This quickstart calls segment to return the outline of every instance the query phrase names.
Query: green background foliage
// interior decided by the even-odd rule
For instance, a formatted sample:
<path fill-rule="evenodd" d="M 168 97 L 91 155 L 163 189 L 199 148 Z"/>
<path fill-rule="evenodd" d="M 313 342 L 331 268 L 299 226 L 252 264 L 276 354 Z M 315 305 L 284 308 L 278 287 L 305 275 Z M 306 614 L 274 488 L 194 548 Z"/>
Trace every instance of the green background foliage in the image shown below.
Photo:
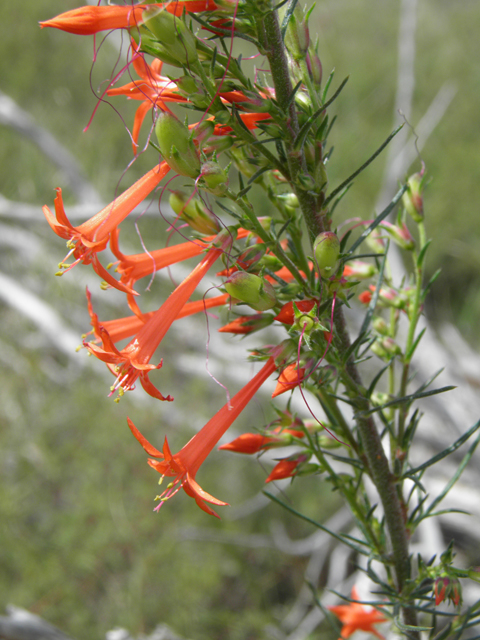
<path fill-rule="evenodd" d="M 229 518 L 224 508 L 221 523 L 204 515 L 184 494 L 176 497 L 156 515 L 151 512 L 157 478 L 126 426 L 126 415 L 159 447 L 167 426 L 174 446 L 179 446 L 224 402 L 224 393 L 201 371 L 186 376 L 172 371 L 179 347 L 172 343 L 163 356 L 173 364 L 163 379 L 180 407 L 195 407 L 194 422 L 184 418 L 192 413 L 126 397 L 118 406 L 104 398 L 108 383 L 98 362 L 79 371 L 12 308 L 2 304 L 0 311 L 1 340 L 0 471 L 0 610 L 8 601 L 40 614 L 78 639 L 100 638 L 112 626 L 125 626 L 134 633 L 150 631 L 158 622 L 167 622 L 179 633 L 197 640 L 227 637 L 231 640 L 268 637 L 267 627 L 280 621 L 301 586 L 305 559 L 282 554 L 269 544 L 269 521 L 283 521 L 293 538 L 312 533 L 305 524 L 293 522 L 273 504 L 242 519 Z M 479 345 L 475 330 L 480 315 L 479 230 L 476 212 L 480 188 L 478 156 L 480 126 L 478 122 L 479 43 L 476 30 L 480 14 L 477 2 L 420 1 L 417 41 L 416 84 L 412 122 L 415 126 L 444 82 L 455 83 L 457 94 L 422 152 L 431 181 L 426 197 L 429 234 L 434 238 L 427 265 L 431 273 L 443 267 L 430 299 L 431 319 L 455 321 L 470 340 Z M 111 198 L 131 157 L 130 139 L 113 107 L 101 105 L 88 132 L 81 133 L 98 101 L 90 89 L 92 40 L 38 27 L 36 22 L 78 5 L 74 1 L 28 0 L 0 5 L 1 89 L 69 149 L 106 202 Z M 319 51 L 326 75 L 335 66 L 337 84 L 348 74 L 351 78 L 336 105 L 338 121 L 330 140 L 336 145 L 329 167 L 330 186 L 334 188 L 381 144 L 393 127 L 399 1 L 332 1 L 319 3 L 310 30 L 319 33 Z M 62 258 L 63 243 L 53 238 L 39 207 L 38 220 L 21 226 L 51 249 L 24 262 L 13 248 L 2 249 L 1 269 L 50 302 L 80 332 L 89 326 L 82 295 L 82 275 L 67 274 L 60 282 L 52 277 L 58 260 Z M 52 205 L 54 187 L 61 186 L 59 171 L 31 142 L 7 127 L 0 126 L 0 193 L 9 200 Z M 199 478 L 205 489 L 235 506 L 259 492 L 266 472 L 253 460 L 215 452 Z M 382 157 L 366 170 L 339 207 L 341 218 L 371 218 L 384 167 Z M 308 479 L 288 490 L 289 500 L 311 516 L 324 521 L 335 507 L 335 499 L 317 479 Z M 103 44 L 91 77 L 95 89 L 110 77 L 117 60 L 113 46 Z M 237 424 L 238 431 L 261 427 L 270 415 L 256 400 Z M 151 167 L 155 156 L 147 152 L 128 170 L 122 189 Z M 119 99 L 111 103 L 120 111 L 127 126 L 131 126 L 135 106 Z M 109 296 L 106 308 L 113 318 L 117 297 Z M 66 203 L 74 203 L 73 194 L 64 189 Z M 15 228 L 19 222 L 7 217 L 3 222 Z M 266 544 L 253 545 L 254 533 Z M 206 341 L 202 326 L 199 340 Z"/>

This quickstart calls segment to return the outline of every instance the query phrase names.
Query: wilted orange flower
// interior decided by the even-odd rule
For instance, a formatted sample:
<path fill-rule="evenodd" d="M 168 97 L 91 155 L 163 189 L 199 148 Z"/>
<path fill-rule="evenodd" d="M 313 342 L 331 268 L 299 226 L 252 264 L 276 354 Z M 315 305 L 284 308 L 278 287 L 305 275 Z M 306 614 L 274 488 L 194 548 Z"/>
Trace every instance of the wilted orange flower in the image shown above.
<path fill-rule="evenodd" d="M 163 7 L 172 14 L 181 16 L 184 10 L 192 12 L 199 12 L 207 10 L 213 10 L 217 8 L 213 0 L 174 0 L 170 2 L 121 6 L 85 6 L 65 12 L 49 20 L 40 22 L 40 27 L 53 27 L 71 33 L 79 35 L 92 35 L 101 31 L 114 29 L 129 28 L 142 23 L 142 13 L 146 8 L 157 7 Z"/>
<path fill-rule="evenodd" d="M 367 607 L 359 602 L 352 602 L 347 605 L 328 606 L 328 607 L 340 620 L 342 624 L 341 635 L 340 640 L 349 638 L 355 631 L 360 630 L 370 633 L 381 640 L 385 640 L 383 636 L 375 629 L 373 625 L 388 621 L 387 618 L 380 612 L 372 607 Z M 359 595 L 355 585 L 351 592 L 351 596 L 352 600 L 359 600 Z"/>
<path fill-rule="evenodd" d="M 61 268 L 66 272 L 80 262 L 87 264 L 92 264 L 96 272 L 111 285 L 126 291 L 125 287 L 119 287 L 117 282 L 112 276 L 99 262 L 96 254 L 106 248 L 111 233 L 155 188 L 170 169 L 167 163 L 163 162 L 147 173 L 111 203 L 87 221 L 76 227 L 70 223 L 64 209 L 61 189 L 57 188 L 57 196 L 54 201 L 55 207 L 55 218 L 47 205 L 43 206 L 43 212 L 53 231 L 59 236 L 67 240 L 67 246 L 70 250 L 64 260 L 65 262 L 72 254 L 75 260 L 72 264 L 61 263 Z"/>
<path fill-rule="evenodd" d="M 163 503 L 174 495 L 182 488 L 190 497 L 194 498 L 198 506 L 208 514 L 219 517 L 206 503 L 227 507 L 227 503 L 220 501 L 204 491 L 195 480 L 195 476 L 202 464 L 224 434 L 252 398 L 263 383 L 275 370 L 277 366 L 272 356 L 257 374 L 221 409 L 206 424 L 177 454 L 172 455 L 166 437 L 162 453 L 149 443 L 129 419 L 128 424 L 133 434 L 149 455 L 162 460 L 149 459 L 148 463 L 163 476 L 175 478 L 163 493 L 156 498 L 161 501 L 155 510 L 159 510 Z"/>
<path fill-rule="evenodd" d="M 186 278 L 170 295 L 165 302 L 142 327 L 138 333 L 123 350 L 118 350 L 108 332 L 92 311 L 91 316 L 95 334 L 102 342 L 102 347 L 87 341 L 83 344 L 91 353 L 104 362 L 117 378 L 111 389 L 111 396 L 117 388 L 122 395 L 124 391 L 135 389 L 135 384 L 138 378 L 146 392 L 160 400 L 174 400 L 171 396 L 164 397 L 150 381 L 148 375 L 151 370 L 161 368 L 162 360 L 158 365 L 148 364 L 160 343 L 203 277 L 211 266 L 231 242 L 231 237 L 229 234 L 220 248 L 212 247 L 201 261 Z"/>

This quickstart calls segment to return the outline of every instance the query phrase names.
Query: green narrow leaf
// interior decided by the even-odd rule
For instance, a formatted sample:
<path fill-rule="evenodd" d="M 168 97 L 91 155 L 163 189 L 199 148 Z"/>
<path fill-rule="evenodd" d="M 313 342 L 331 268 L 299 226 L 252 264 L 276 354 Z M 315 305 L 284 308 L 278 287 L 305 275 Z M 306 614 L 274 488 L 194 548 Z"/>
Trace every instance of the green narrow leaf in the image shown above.
<path fill-rule="evenodd" d="M 342 183 L 335 189 L 332 192 L 325 200 L 324 205 L 325 206 L 341 191 L 375 159 L 383 150 L 395 136 L 403 127 L 404 125 L 402 124 L 394 130 L 373 154 L 368 158 L 366 162 L 362 165 L 353 173 Z M 341 86 L 342 89 L 346 81 L 346 79 Z M 333 97 L 335 98 L 337 94 Z"/>
<path fill-rule="evenodd" d="M 270 167 L 266 166 L 261 168 L 257 171 L 256 171 L 254 175 L 249 179 L 247 184 L 250 185 L 256 181 L 262 174 L 270 170 Z"/>
<path fill-rule="evenodd" d="M 405 359 L 406 361 L 410 361 L 417 347 L 426 331 L 426 326 L 419 334 L 412 345 L 409 351 L 405 355 Z"/>
<path fill-rule="evenodd" d="M 301 519 L 309 523 L 332 536 L 334 538 L 353 549 L 358 553 L 362 555 L 369 556 L 370 553 L 368 549 L 366 550 L 353 543 L 348 540 L 349 536 L 335 533 L 319 523 L 305 515 L 297 511 L 292 507 L 283 502 L 275 496 L 266 491 L 262 491 L 264 495 Z M 367 547 L 368 547 L 367 543 L 359 541 Z"/>
<path fill-rule="evenodd" d="M 326 82 L 324 90 L 322 94 L 322 96 L 321 100 L 322 104 L 325 103 L 326 97 L 328 93 L 329 89 L 334 77 L 335 69 L 333 69 L 329 75 Z"/>
<path fill-rule="evenodd" d="M 354 243 L 350 248 L 349 253 L 353 253 L 355 250 L 370 234 L 390 213 L 398 203 L 408 187 L 405 183 L 397 193 L 389 204 L 375 219 L 369 226 Z"/>
<path fill-rule="evenodd" d="M 436 499 L 430 504 L 423 517 L 423 519 L 427 517 L 431 514 L 433 510 L 443 499 L 458 480 L 463 472 L 463 471 L 470 460 L 474 452 L 480 441 L 480 433 L 467 453 L 464 457 L 452 479 L 450 480 Z"/>
<path fill-rule="evenodd" d="M 421 299 L 422 303 L 425 299 L 430 288 L 435 281 L 439 276 L 441 272 L 441 269 L 437 269 L 425 287 L 422 293 Z"/>
<path fill-rule="evenodd" d="M 455 389 L 456 387 L 452 385 L 424 392 L 410 394 L 410 395 L 398 398 L 388 402 L 380 406 L 364 412 L 362 412 L 362 416 L 367 416 L 373 413 L 380 411 L 391 406 L 399 405 L 408 403 L 411 404 L 415 400 L 435 395 L 449 391 Z"/>
<path fill-rule="evenodd" d="M 395 625 L 402 631 L 407 631 L 405 632 L 411 631 L 415 632 L 422 631 L 429 631 L 433 628 L 431 627 L 414 626 L 405 624 L 400 620 L 400 616 L 396 616 L 394 620 Z"/>
<path fill-rule="evenodd" d="M 417 261 L 417 266 L 418 268 L 422 268 L 426 253 L 432 241 L 433 240 L 429 239 L 422 248 L 418 256 Z"/>
<path fill-rule="evenodd" d="M 413 476 L 422 471 L 435 464 L 458 449 L 463 443 L 467 441 L 480 426 L 480 419 L 465 433 L 450 446 L 421 465 L 408 471 L 404 476 L 404 478 Z"/>
<path fill-rule="evenodd" d="M 216 46 L 215 46 L 213 50 L 211 63 L 210 64 L 210 68 L 211 74 L 214 78 L 216 62 L 217 58 L 218 50 Z"/>
<path fill-rule="evenodd" d="M 316 119 L 320 116 L 323 112 L 338 96 L 344 87 L 348 80 L 348 75 L 341 84 L 330 100 L 320 106 L 320 108 L 311 115 L 307 120 L 300 130 L 297 136 L 294 141 L 293 145 L 294 151 L 300 151 L 304 144 L 307 136 Z"/>
<path fill-rule="evenodd" d="M 387 371 L 391 364 L 393 359 L 392 359 L 377 373 L 367 390 L 366 397 L 370 398 L 377 384 L 385 372 L 386 371 Z"/>
<path fill-rule="evenodd" d="M 302 81 L 299 81 L 292 91 L 285 106 L 285 111 L 289 111 L 288 110 L 291 104 L 294 100 L 297 92 L 302 85 Z"/>
<path fill-rule="evenodd" d="M 298 0 L 291 0 L 290 4 L 285 14 L 281 27 L 281 33 L 282 41 L 284 41 L 286 31 L 288 27 L 289 22 L 297 4 Z M 277 11 L 279 6 L 284 6 L 282 5 L 286 3 L 282 3 L 275 8 Z"/>

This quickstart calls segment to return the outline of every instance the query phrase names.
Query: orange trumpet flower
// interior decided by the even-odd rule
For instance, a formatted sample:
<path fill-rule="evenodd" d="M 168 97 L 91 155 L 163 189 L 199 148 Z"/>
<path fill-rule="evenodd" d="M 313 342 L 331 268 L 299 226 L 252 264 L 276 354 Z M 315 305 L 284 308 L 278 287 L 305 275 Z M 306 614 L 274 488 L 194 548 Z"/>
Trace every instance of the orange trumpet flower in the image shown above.
<path fill-rule="evenodd" d="M 121 87 L 112 88 L 107 91 L 108 96 L 124 95 L 129 99 L 142 101 L 136 111 L 132 133 L 132 145 L 134 155 L 136 151 L 140 130 L 146 115 L 151 108 L 157 107 L 163 110 L 169 110 L 164 102 L 187 102 L 187 99 L 179 94 L 175 83 L 168 78 L 161 75 L 163 63 L 160 59 L 154 59 L 151 65 L 146 62 L 142 54 L 137 54 L 137 44 L 132 40 L 132 47 L 136 54 L 132 60 L 132 65 L 141 80 L 135 80 Z"/>
<path fill-rule="evenodd" d="M 219 517 L 217 513 L 205 503 L 209 503 L 218 506 L 228 506 L 225 502 L 221 501 L 204 491 L 196 482 L 195 477 L 201 465 L 218 442 L 242 411 L 268 377 L 274 372 L 277 366 L 272 356 L 257 374 L 221 409 L 206 424 L 178 453 L 172 455 L 166 437 L 162 453 L 149 443 L 128 418 L 128 424 L 133 434 L 148 454 L 161 460 L 148 459 L 148 464 L 162 475 L 162 481 L 165 476 L 174 478 L 165 491 L 157 498 L 161 502 L 154 510 L 159 510 L 163 503 L 174 495 L 182 488 L 190 497 L 194 498 L 198 506 L 208 514 Z"/>
<path fill-rule="evenodd" d="M 381 640 L 385 640 L 383 636 L 375 629 L 373 625 L 387 621 L 387 618 L 380 612 L 372 607 L 367 607 L 360 602 L 352 602 L 347 605 L 328 606 L 328 607 L 340 620 L 342 624 L 341 635 L 340 640 L 349 638 L 355 631 L 360 630 L 370 633 Z M 352 600 L 359 600 L 359 595 L 355 585 L 351 592 L 351 596 Z"/>
<path fill-rule="evenodd" d="M 145 9 L 153 7 L 163 7 L 169 12 L 175 15 L 181 16 L 184 10 L 188 12 L 200 12 L 217 8 L 213 0 L 174 0 L 169 2 L 123 6 L 85 6 L 65 12 L 49 20 L 40 22 L 41 28 L 48 27 L 55 28 L 78 35 L 92 35 L 101 31 L 124 28 L 130 28 L 142 23 L 142 14 Z"/>
<path fill-rule="evenodd" d="M 138 333 L 123 350 L 118 350 L 108 332 L 92 311 L 91 316 L 95 334 L 102 342 L 102 348 L 90 342 L 84 342 L 84 346 L 94 355 L 105 363 L 116 377 L 116 381 L 111 388 L 111 396 L 118 388 L 120 396 L 127 390 L 135 389 L 135 384 L 138 378 L 148 394 L 160 400 L 174 400 L 171 396 L 164 397 L 150 381 L 148 375 L 151 370 L 161 368 L 162 360 L 158 365 L 148 364 L 151 358 L 168 330 L 179 314 L 201 280 L 211 266 L 231 243 L 231 234 L 226 239 L 222 238 L 221 247 L 211 247 L 206 255 L 181 284 L 174 290 L 163 304 L 142 327 Z"/>
<path fill-rule="evenodd" d="M 55 207 L 55 217 L 46 204 L 42 209 L 48 223 L 57 235 L 67 240 L 67 246 L 70 250 L 65 259 L 69 258 L 73 254 L 75 261 L 71 264 L 60 263 L 64 273 L 80 262 L 87 264 L 92 264 L 96 272 L 110 284 L 114 287 L 117 282 L 105 268 L 99 262 L 96 254 L 106 248 L 111 233 L 155 188 L 170 169 L 166 162 L 161 162 L 158 166 L 151 170 L 117 198 L 89 220 L 76 227 L 71 224 L 66 215 L 63 203 L 61 188 L 57 188 L 57 196 L 54 201 Z M 121 286 L 122 290 L 128 290 Z"/>
<path fill-rule="evenodd" d="M 90 298 L 90 294 L 87 289 L 87 296 L 90 316 L 94 327 L 100 324 L 108 333 L 113 343 L 115 343 L 135 335 L 145 324 L 149 320 L 154 316 L 155 312 L 150 312 L 140 315 L 142 316 L 134 315 L 108 321 L 98 322 L 94 313 Z M 176 320 L 202 312 L 206 310 L 227 304 L 231 296 L 226 293 L 221 295 L 196 301 L 187 302 L 177 316 Z M 100 341 L 100 335 L 96 338 Z"/>

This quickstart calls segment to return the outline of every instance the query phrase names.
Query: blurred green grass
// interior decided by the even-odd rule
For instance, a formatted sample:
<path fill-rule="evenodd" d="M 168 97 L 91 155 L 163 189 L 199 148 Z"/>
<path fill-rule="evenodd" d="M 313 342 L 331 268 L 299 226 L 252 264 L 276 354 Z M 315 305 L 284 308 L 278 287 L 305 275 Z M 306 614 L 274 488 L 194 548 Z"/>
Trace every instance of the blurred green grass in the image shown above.
<path fill-rule="evenodd" d="M 125 626 L 134 633 L 149 631 L 161 620 L 194 640 L 229 638 L 235 640 L 266 637 L 265 627 L 280 620 L 300 588 L 306 560 L 286 557 L 272 548 L 258 548 L 186 538 L 184 531 L 195 527 L 206 533 L 269 534 L 269 518 L 283 520 L 293 538 L 312 533 L 304 523 L 293 522 L 274 505 L 238 521 L 208 519 L 185 494 L 177 496 L 158 514 L 151 513 L 157 478 L 126 427 L 127 414 L 158 447 L 167 425 L 177 446 L 192 434 L 189 424 L 172 425 L 166 408 L 126 398 L 117 406 L 105 398 L 106 380 L 89 369 L 78 373 L 68 359 L 43 341 L 32 324 L 4 305 L 0 309 L 2 367 L 0 377 L 2 387 L 0 453 L 0 610 L 8 601 L 23 606 L 53 622 L 77 639 L 99 638 L 112 626 Z M 429 234 L 434 238 L 428 264 L 430 272 L 443 267 L 429 302 L 434 321 L 453 320 L 473 343 L 480 344 L 476 329 L 480 312 L 477 204 L 479 200 L 479 46 L 476 29 L 480 16 L 478 3 L 425 0 L 420 3 L 413 124 L 421 117 L 444 81 L 456 82 L 457 95 L 422 152 L 432 181 L 425 197 Z M 97 103 L 89 84 L 93 41 L 52 30 L 40 30 L 36 22 L 78 5 L 75 1 L 27 0 L 0 5 L 1 89 L 67 146 L 105 200 L 109 200 L 132 153 L 129 138 L 111 106 L 101 105 L 87 134 L 81 133 Z M 335 107 L 339 119 L 331 138 L 336 147 L 328 170 L 332 188 L 359 166 L 392 130 L 399 2 L 338 0 L 320 3 L 315 13 L 325 74 L 335 67 L 337 84 L 348 74 L 351 78 Z M 51 205 L 60 172 L 28 141 L 2 126 L 0 146 L 0 194 L 12 200 Z M 51 278 L 63 250 L 62 242 L 53 243 L 39 207 L 38 222 L 28 222 L 28 229 L 55 249 L 26 266 L 12 250 L 2 251 L 1 266 L 6 272 L 25 281 L 60 310 L 70 323 L 89 327 L 80 288 L 70 288 L 67 274 L 60 283 Z M 217 453 L 198 476 L 205 489 L 236 505 L 260 490 L 265 474 L 253 460 Z M 177 407 L 194 406 L 197 426 L 224 402 L 224 394 L 205 375 L 162 378 L 174 388 Z M 342 217 L 371 217 L 382 179 L 383 161 L 379 159 L 365 171 L 338 209 Z M 293 484 L 289 495 L 297 507 L 323 520 L 334 510 L 335 498 L 315 478 Z M 94 87 L 110 75 L 116 61 L 114 51 L 104 44 L 94 68 Z M 237 424 L 239 431 L 261 426 L 264 418 L 262 406 L 254 402 Z M 130 182 L 152 166 L 148 152 L 133 165 L 127 177 Z M 130 126 L 135 106 L 119 100 L 113 103 Z M 66 202 L 73 202 L 73 195 L 66 189 Z M 173 360 L 177 346 L 166 350 Z"/>

